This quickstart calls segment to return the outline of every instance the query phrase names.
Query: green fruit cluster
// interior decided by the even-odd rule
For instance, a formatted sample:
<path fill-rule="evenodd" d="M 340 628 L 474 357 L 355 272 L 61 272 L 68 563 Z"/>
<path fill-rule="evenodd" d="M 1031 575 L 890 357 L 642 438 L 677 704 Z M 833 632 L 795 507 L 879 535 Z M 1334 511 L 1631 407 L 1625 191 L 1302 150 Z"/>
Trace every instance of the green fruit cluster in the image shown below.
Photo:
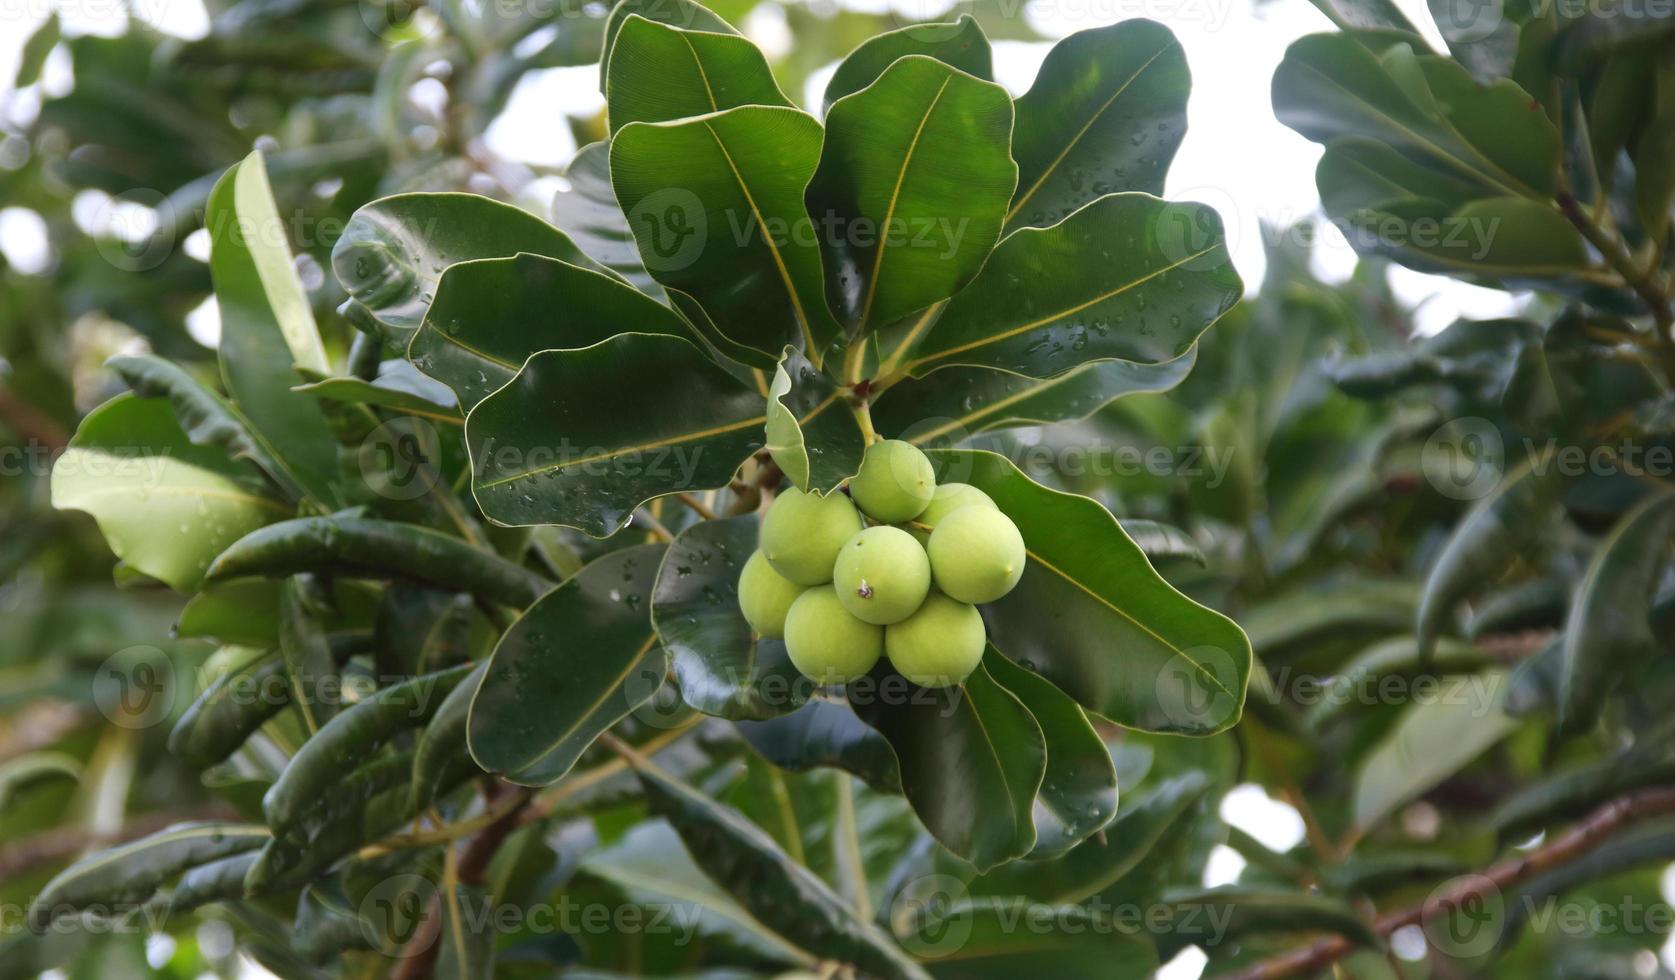
<path fill-rule="evenodd" d="M 784 639 L 793 665 L 820 684 L 848 682 L 867 674 L 884 654 L 899 673 L 924 688 L 960 684 L 980 662 L 986 643 L 985 627 L 975 605 L 1000 599 L 1016 585 L 1024 569 L 1025 547 L 1017 527 L 980 489 L 961 483 L 936 484 L 930 461 L 912 444 L 892 439 L 870 445 L 847 491 L 820 496 L 789 487 L 776 498 L 763 519 L 759 547 L 743 568 L 738 591 L 742 614 L 759 636 Z"/>

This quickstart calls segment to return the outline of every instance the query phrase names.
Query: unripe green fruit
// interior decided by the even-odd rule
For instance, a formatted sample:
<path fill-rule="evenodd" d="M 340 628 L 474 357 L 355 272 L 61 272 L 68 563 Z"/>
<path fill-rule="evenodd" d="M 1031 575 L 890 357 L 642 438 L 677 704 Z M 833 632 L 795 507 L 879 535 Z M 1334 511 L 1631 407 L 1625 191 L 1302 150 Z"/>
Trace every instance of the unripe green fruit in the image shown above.
<path fill-rule="evenodd" d="M 746 621 L 756 633 L 765 638 L 781 638 L 784 634 L 786 616 L 791 605 L 803 592 L 803 588 L 778 573 L 772 566 L 763 553 L 759 550 L 752 553 L 745 565 L 738 582 L 738 598 L 741 611 Z"/>
<path fill-rule="evenodd" d="M 877 661 L 883 650 L 883 628 L 861 621 L 845 610 L 832 586 L 818 586 L 805 591 L 791 606 L 785 623 L 785 644 L 792 663 L 806 676 L 821 684 L 830 684 L 851 681 L 868 673 Z"/>
<path fill-rule="evenodd" d="M 883 523 L 899 523 L 917 517 L 930 502 L 935 488 L 934 471 L 927 457 L 917 448 L 901 440 L 886 440 L 867 447 L 857 475 L 850 482 L 850 492 L 858 506 L 869 516 Z"/>
<path fill-rule="evenodd" d="M 891 663 L 900 674 L 921 687 L 934 688 L 959 684 L 974 670 L 982 658 L 986 643 L 985 627 L 976 607 L 933 592 L 926 599 L 919 610 L 905 620 L 885 628 L 885 645 Z"/>
<path fill-rule="evenodd" d="M 780 494 L 769 508 L 762 524 L 759 547 L 775 570 L 794 583 L 804 587 L 832 581 L 833 564 L 841 547 L 864 527 L 860 515 L 847 496 L 834 492 L 820 497 L 790 487 Z"/>
<path fill-rule="evenodd" d="M 931 534 L 927 548 L 936 585 L 949 596 L 962 602 L 983 603 L 997 600 L 1012 590 L 1023 573 L 1026 555 L 1024 542 L 1014 523 L 996 508 L 967 507 L 955 511 L 944 518 Z"/>
<path fill-rule="evenodd" d="M 985 506 L 991 508 L 997 507 L 988 495 L 976 487 L 962 483 L 944 483 L 936 486 L 931 501 L 924 511 L 913 520 L 914 525 L 925 525 L 924 529 L 913 525 L 907 529 L 922 545 L 928 543 L 930 533 L 941 520 L 953 511 L 969 506 Z"/>
<path fill-rule="evenodd" d="M 918 609 L 928 593 L 931 576 L 929 560 L 922 545 L 903 530 L 889 526 L 874 526 L 853 536 L 840 552 L 834 566 L 834 585 L 839 599 L 850 613 L 867 623 L 888 625 L 904 619 Z"/>

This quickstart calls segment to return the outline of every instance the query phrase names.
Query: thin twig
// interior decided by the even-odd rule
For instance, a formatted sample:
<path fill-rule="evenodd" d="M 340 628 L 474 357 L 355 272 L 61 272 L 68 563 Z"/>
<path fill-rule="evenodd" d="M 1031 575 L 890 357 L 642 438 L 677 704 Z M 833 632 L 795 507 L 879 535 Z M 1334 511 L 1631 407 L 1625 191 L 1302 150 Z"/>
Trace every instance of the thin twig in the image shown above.
<path fill-rule="evenodd" d="M 1638 821 L 1675 812 L 1675 788 L 1666 787 L 1636 792 L 1607 803 L 1542 848 L 1496 864 L 1480 874 L 1457 877 L 1451 887 L 1419 904 L 1382 916 L 1374 923 L 1374 931 L 1383 938 L 1405 927 L 1422 924 L 1508 888 L 1524 880 L 1585 856 L 1620 830 Z M 1300 949 L 1265 960 L 1234 976 L 1234 980 L 1270 980 L 1314 973 L 1332 965 L 1355 950 L 1353 942 L 1341 936 L 1332 936 Z"/>
<path fill-rule="evenodd" d="M 718 516 L 712 509 L 690 492 L 683 492 L 676 495 L 678 500 L 691 509 L 701 518 L 705 520 L 714 520 Z"/>

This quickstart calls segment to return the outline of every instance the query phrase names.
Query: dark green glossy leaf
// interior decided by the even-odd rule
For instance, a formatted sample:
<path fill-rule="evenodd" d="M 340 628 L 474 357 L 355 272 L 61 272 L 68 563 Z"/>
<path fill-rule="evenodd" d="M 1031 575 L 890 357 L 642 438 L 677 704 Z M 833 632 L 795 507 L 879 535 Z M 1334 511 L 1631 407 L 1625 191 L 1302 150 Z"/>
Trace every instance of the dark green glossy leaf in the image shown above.
<path fill-rule="evenodd" d="M 956 22 L 915 24 L 871 37 L 844 58 L 828 82 L 823 99 L 823 109 L 828 111 L 835 101 L 866 88 L 879 78 L 891 64 L 903 57 L 915 54 L 933 58 L 980 79 L 993 81 L 991 47 L 976 19 L 963 13 Z"/>
<path fill-rule="evenodd" d="M 973 435 L 996 429 L 1081 420 L 1125 395 L 1171 390 L 1187 376 L 1197 359 L 1196 345 L 1181 357 L 1155 364 L 1114 361 L 1094 362 L 1047 380 L 1028 378 L 1008 371 L 974 367 L 948 367 L 917 379 L 906 379 L 890 387 L 872 407 L 873 422 L 880 432 L 898 435 L 918 445 L 937 444 L 941 439 L 956 444 Z"/>
<path fill-rule="evenodd" d="M 1161 195 L 1165 176 L 1186 129 L 1186 104 L 1191 82 L 1185 56 L 1172 33 L 1161 24 L 1138 18 L 1075 33 L 1058 42 L 1047 56 L 1030 90 L 1018 99 L 1013 152 L 1019 164 L 1018 187 L 1007 214 L 1007 229 L 1051 226 L 1100 196 L 1128 190 Z"/>
<path fill-rule="evenodd" d="M 505 525 L 563 524 L 602 538 L 620 529 L 643 501 L 671 493 L 727 485 L 738 465 L 762 446 L 763 399 L 705 357 L 699 348 L 680 338 L 647 334 L 622 334 L 582 350 L 548 350 L 532 356 L 515 379 L 478 404 L 466 423 L 473 464 L 473 490 L 478 503 L 490 518 Z"/>
<path fill-rule="evenodd" d="M 858 472 L 866 441 L 849 403 L 846 393 L 795 349 L 787 347 L 768 390 L 765 430 L 766 446 L 778 466 L 798 489 L 826 493 Z"/>
<path fill-rule="evenodd" d="M 336 473 L 335 444 L 323 414 L 311 397 L 291 392 L 299 369 L 325 374 L 329 366 L 307 296 L 296 271 L 260 152 L 251 154 L 220 178 L 209 196 L 205 221 L 212 238 L 210 267 L 223 329 L 218 347 L 221 368 L 230 396 L 259 437 L 308 493 L 324 503 L 336 501 L 331 482 Z"/>
<path fill-rule="evenodd" d="M 723 352 L 758 367 L 772 367 L 784 345 L 798 346 L 817 362 L 839 333 L 824 304 L 820 253 L 803 207 L 803 191 L 820 157 L 821 127 L 811 116 L 791 108 L 746 106 L 676 123 L 627 125 L 612 138 L 609 170 L 616 196 L 628 218 L 647 268 L 666 287 L 691 295 L 720 334 Z"/>
<path fill-rule="evenodd" d="M 713 801 L 657 769 L 640 765 L 635 769 L 645 789 L 651 810 L 667 819 L 681 837 L 689 854 L 710 877 L 727 887 L 758 919 L 798 945 L 851 964 L 870 975 L 892 978 L 919 978 L 925 975 L 880 928 L 858 917 L 842 898 L 805 867 L 795 862 L 765 833 L 736 810 Z"/>
<path fill-rule="evenodd" d="M 1150 731 L 1206 734 L 1227 728 L 1239 718 L 1252 662 L 1250 642 L 1233 621 L 1183 596 L 1159 576 L 1108 510 L 1088 498 L 1052 490 L 1033 482 L 1004 457 L 988 452 L 937 449 L 930 454 L 942 481 L 968 482 L 987 493 L 1020 529 L 1029 559 L 1021 581 L 1010 594 L 984 609 L 990 640 L 1004 655 L 1047 678 L 1089 710 L 1124 725 Z"/>
<path fill-rule="evenodd" d="M 169 750 L 193 769 L 205 769 L 229 756 L 266 722 L 291 702 L 291 690 L 284 661 L 276 656 L 257 657 L 248 664 L 218 676 L 184 712 L 169 736 Z"/>
<path fill-rule="evenodd" d="M 1669 551 L 1671 526 L 1675 518 L 1675 496 L 1653 495 L 1622 518 L 1595 551 L 1573 597 L 1565 628 L 1559 684 L 1559 721 L 1568 731 L 1584 730 L 1596 720 L 1607 693 L 1626 666 L 1651 653 L 1658 647 L 1649 623 L 1651 608 Z"/>
<path fill-rule="evenodd" d="M 598 736 L 659 691 L 668 661 L 650 624 L 652 586 L 667 546 L 652 543 L 616 551 L 597 559 L 536 603 L 501 637 L 469 710 L 468 737 L 471 756 L 484 769 L 528 785 L 550 784 L 563 776 Z"/>
<path fill-rule="evenodd" d="M 1314 5 L 1341 29 L 1348 31 L 1352 29 L 1378 29 L 1403 32 L 1413 35 L 1418 44 L 1419 31 L 1401 10 L 1390 0 L 1311 0 Z"/>
<path fill-rule="evenodd" d="M 1378 54 L 1358 37 L 1345 34 L 1317 34 L 1291 44 L 1273 79 L 1273 102 L 1279 120 L 1318 143 L 1342 136 L 1358 136 L 1384 142 L 1412 158 L 1479 185 L 1484 193 L 1545 199 L 1555 188 L 1560 139 L 1552 123 L 1525 91 L 1508 78 L 1481 86 L 1461 65 L 1450 58 L 1414 53 L 1408 43 L 1393 43 Z"/>
<path fill-rule="evenodd" d="M 70 866 L 43 886 L 28 909 L 28 924 L 33 931 L 43 931 L 58 917 L 85 912 L 102 912 L 108 916 L 122 913 L 151 898 L 158 887 L 187 869 L 263 846 L 272 838 L 267 828 L 256 825 L 210 822 L 177 824 L 155 834 L 89 856 Z"/>
<path fill-rule="evenodd" d="M 893 750 L 877 731 L 863 723 L 847 705 L 814 697 L 792 713 L 762 721 L 742 721 L 735 723 L 739 733 L 759 754 L 778 767 L 793 772 L 806 772 L 818 767 L 829 766 L 855 775 L 880 792 L 897 793 L 901 791 L 899 768 Z"/>
<path fill-rule="evenodd" d="M 209 570 L 210 581 L 223 581 L 252 575 L 277 576 L 314 571 L 370 577 L 407 578 L 452 591 L 468 592 L 485 601 L 516 607 L 526 606 L 553 584 L 520 566 L 447 535 L 415 525 L 365 518 L 340 516 L 296 519 L 275 524 L 244 536 L 223 551 Z"/>
<path fill-rule="evenodd" d="M 396 683 L 342 711 L 313 734 L 292 758 L 263 799 L 263 809 L 269 826 L 278 834 L 291 835 L 349 769 L 399 732 L 423 726 L 440 706 L 450 690 L 466 678 L 470 668 L 462 666 Z"/>
<path fill-rule="evenodd" d="M 911 55 L 895 61 L 871 86 L 834 103 L 827 117 L 825 141 L 805 196 L 808 213 L 820 235 L 828 306 L 854 334 L 884 326 L 950 296 L 974 276 L 998 238 L 1005 210 L 1016 184 L 1017 168 L 1009 154 L 1013 122 L 1012 105 L 1004 90 L 924 55 Z"/>
<path fill-rule="evenodd" d="M 291 513 L 292 507 L 272 497 L 248 469 L 218 448 L 194 445 L 178 424 L 168 403 L 122 395 L 92 411 L 82 422 L 65 452 L 54 462 L 51 480 L 53 507 L 85 511 L 93 516 L 113 553 L 127 565 L 182 592 L 193 592 L 201 585 L 212 559 L 240 537 Z"/>
<path fill-rule="evenodd" d="M 457 193 L 409 193 L 378 199 L 357 210 L 332 250 L 332 266 L 339 281 L 354 302 L 376 323 L 388 342 L 402 346 L 423 321 L 442 273 L 455 263 L 477 259 L 510 257 L 522 253 L 542 255 L 589 268 L 599 268 L 562 232 L 524 210 L 486 197 Z"/>
<path fill-rule="evenodd" d="M 1416 615 L 1415 629 L 1421 654 L 1427 654 L 1448 625 L 1455 604 L 1467 594 L 1502 572 L 1521 554 L 1529 542 L 1546 527 L 1546 520 L 1565 482 L 1558 468 L 1548 456 L 1541 456 L 1506 474 L 1492 492 L 1476 503 L 1459 522 L 1427 576 Z"/>
<path fill-rule="evenodd" d="M 631 14 L 620 23 L 611 51 L 606 88 L 608 118 L 612 134 L 632 122 L 664 122 L 750 105 L 791 107 L 793 103 L 781 92 L 761 51 L 749 40 L 736 34 L 681 29 Z"/>
<path fill-rule="evenodd" d="M 1119 808 L 1117 775 L 1108 750 L 1081 707 L 1047 680 L 1005 658 L 991 646 L 985 653 L 984 664 L 993 679 L 1019 699 L 1041 727 L 1046 749 L 1046 771 L 1034 808 L 1036 839 L 1030 858 L 1059 857 L 1110 823 Z"/>
<path fill-rule="evenodd" d="M 617 36 L 630 17 L 637 16 L 686 30 L 733 34 L 739 33 L 722 18 L 694 0 L 620 0 L 611 10 L 604 27 L 602 49 L 603 55 L 600 61 L 600 89 L 602 93 L 608 88 L 609 68 Z"/>
<path fill-rule="evenodd" d="M 621 333 L 688 335 L 689 331 L 672 310 L 606 275 L 558 260 L 525 253 L 514 257 L 457 263 L 442 274 L 428 315 L 409 343 L 408 355 L 419 370 L 449 386 L 466 412 L 516 376 L 528 358 L 538 350 L 586 348 Z"/>
<path fill-rule="evenodd" d="M 352 405 L 362 405 L 426 419 L 443 425 L 458 426 L 463 424 L 461 410 L 453 393 L 444 386 L 420 373 L 404 360 L 384 362 L 377 377 L 371 380 L 354 377 L 333 377 L 298 386 L 293 390 L 307 393 L 324 400 Z"/>
<path fill-rule="evenodd" d="M 410 788 L 405 778 L 412 759 L 403 753 L 341 775 L 336 789 L 313 813 L 307 814 L 307 839 L 275 837 L 265 846 L 245 876 L 245 896 L 257 896 L 303 884 L 364 845 L 379 840 L 411 821 L 415 812 L 409 809 Z"/>
<path fill-rule="evenodd" d="M 738 579 L 746 560 L 757 545 L 758 518 L 753 514 L 695 523 L 676 537 L 663 560 L 651 596 L 651 619 L 669 656 L 685 702 L 703 713 L 733 719 L 764 719 L 794 711 L 808 697 L 811 687 L 790 662 L 783 640 L 757 638 L 739 610 L 737 594 Z"/>
<path fill-rule="evenodd" d="M 923 824 L 943 846 L 981 871 L 1028 854 L 1037 842 L 1032 809 L 1048 763 L 1042 730 L 1021 700 L 998 684 L 981 664 L 960 687 L 921 689 L 886 667 L 877 668 L 865 681 L 850 685 L 846 693 L 857 715 L 886 738 L 896 753 L 905 794 Z"/>
<path fill-rule="evenodd" d="M 654 299 L 662 299 L 665 292 L 646 270 L 627 219 L 619 205 L 611 184 L 609 166 L 610 142 L 591 143 L 579 150 L 564 173 L 570 187 L 554 196 L 551 214 L 553 224 L 569 236 L 582 251 Z"/>
<path fill-rule="evenodd" d="M 1219 219 L 1213 209 L 1201 204 L 1172 204 L 1144 194 L 1120 194 L 1103 197 L 1050 228 L 1028 228 L 1011 235 L 997 247 L 978 277 L 949 303 L 901 367 L 918 377 L 953 364 L 997 368 L 1034 377 L 1053 377 L 1091 361 L 1113 358 L 1144 363 L 1166 362 L 1187 354 L 1199 336 L 1238 300 L 1244 289 L 1229 255 Z"/>
<path fill-rule="evenodd" d="M 1172 775 L 1144 791 L 1124 790 L 1122 809 L 1100 838 L 1084 842 L 1060 860 L 1017 862 L 999 867 L 973 880 L 969 887 L 974 896 L 1022 895 L 1047 904 L 1075 903 L 1102 892 L 1131 872 L 1207 793 L 1211 784 L 1203 772 L 1194 770 Z"/>

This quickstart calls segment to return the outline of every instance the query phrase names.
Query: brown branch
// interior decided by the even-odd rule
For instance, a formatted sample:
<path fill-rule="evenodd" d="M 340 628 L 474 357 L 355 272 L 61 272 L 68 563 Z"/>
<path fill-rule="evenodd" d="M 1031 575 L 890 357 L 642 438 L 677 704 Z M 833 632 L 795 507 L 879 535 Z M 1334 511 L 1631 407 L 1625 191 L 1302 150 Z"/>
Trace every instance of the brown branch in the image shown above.
<path fill-rule="evenodd" d="M 55 455 L 67 446 L 70 436 L 69 432 L 54 419 L 14 394 L 8 387 L 0 387 L 0 418 L 13 427 L 25 440 L 37 443 Z"/>
<path fill-rule="evenodd" d="M 1560 212 L 1602 256 L 1630 288 L 1646 303 L 1657 326 L 1660 344 L 1669 345 L 1672 340 L 1669 329 L 1673 321 L 1668 295 L 1652 270 L 1639 268 L 1620 241 L 1605 232 L 1581 207 L 1574 197 L 1567 192 L 1557 197 Z"/>
<path fill-rule="evenodd" d="M 521 825 L 521 813 L 533 795 L 531 790 L 519 786 L 514 792 L 519 795 L 519 802 L 512 806 L 471 840 L 458 861 L 458 881 L 466 885 L 485 885 L 489 863 L 509 835 Z M 410 939 L 399 964 L 390 974 L 392 980 L 422 980 L 432 975 L 441 945 L 440 939 L 442 891 L 440 887 L 431 897 L 425 920 Z M 484 789 L 485 806 L 492 805 L 502 789 L 502 784 L 494 782 Z"/>
<path fill-rule="evenodd" d="M 1500 862 L 1480 874 L 1458 877 L 1450 888 L 1427 899 L 1424 903 L 1382 916 L 1374 924 L 1375 932 L 1384 938 L 1404 927 L 1422 924 L 1524 880 L 1585 856 L 1620 830 L 1640 820 L 1675 813 L 1675 788 L 1663 787 L 1625 795 L 1602 806 L 1547 845 L 1523 855 Z M 1265 960 L 1234 976 L 1233 980 L 1270 980 L 1307 974 L 1324 969 L 1355 950 L 1355 946 L 1342 936 L 1333 936 L 1289 953 Z"/>

